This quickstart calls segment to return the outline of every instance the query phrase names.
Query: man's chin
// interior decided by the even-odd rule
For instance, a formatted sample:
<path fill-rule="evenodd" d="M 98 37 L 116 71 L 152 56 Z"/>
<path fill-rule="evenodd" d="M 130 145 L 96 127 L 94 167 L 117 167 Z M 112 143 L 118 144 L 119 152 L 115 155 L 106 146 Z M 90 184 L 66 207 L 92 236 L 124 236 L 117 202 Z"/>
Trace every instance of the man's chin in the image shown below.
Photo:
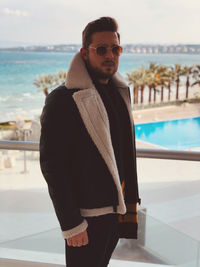
<path fill-rule="evenodd" d="M 114 75 L 116 71 L 112 69 L 108 68 L 110 69 L 106 69 L 105 71 L 102 71 L 102 76 L 105 76 L 105 78 L 110 78 Z"/>
<path fill-rule="evenodd" d="M 109 79 L 113 76 L 115 72 L 113 71 L 105 71 L 107 72 L 103 71 L 99 71 L 95 73 L 97 78 L 104 79 Z"/>
<path fill-rule="evenodd" d="M 99 78 L 105 79 L 109 79 L 114 75 L 113 71 L 112 73 L 101 73 L 103 74 L 99 75 Z"/>
<path fill-rule="evenodd" d="M 109 79 L 115 74 L 116 70 L 115 68 L 111 67 L 106 67 L 99 69 L 101 68 L 96 68 L 92 67 L 89 61 L 87 61 L 87 66 L 91 73 L 98 79 Z"/>

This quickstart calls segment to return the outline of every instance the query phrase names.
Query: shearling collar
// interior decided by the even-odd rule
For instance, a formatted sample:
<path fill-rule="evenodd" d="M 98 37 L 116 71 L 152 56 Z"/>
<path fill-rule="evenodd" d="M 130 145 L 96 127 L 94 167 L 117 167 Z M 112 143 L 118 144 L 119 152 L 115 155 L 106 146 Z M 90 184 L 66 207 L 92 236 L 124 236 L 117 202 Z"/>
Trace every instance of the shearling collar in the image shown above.
<path fill-rule="evenodd" d="M 69 89 L 76 89 L 74 88 L 85 89 L 94 88 L 95 90 L 95 86 L 92 81 L 86 68 L 84 61 L 80 52 L 78 52 L 73 58 L 68 71 L 65 83 L 65 86 Z M 119 72 L 117 72 L 113 75 L 112 80 L 116 87 L 123 88 L 127 88 L 128 86 L 125 80 Z"/>

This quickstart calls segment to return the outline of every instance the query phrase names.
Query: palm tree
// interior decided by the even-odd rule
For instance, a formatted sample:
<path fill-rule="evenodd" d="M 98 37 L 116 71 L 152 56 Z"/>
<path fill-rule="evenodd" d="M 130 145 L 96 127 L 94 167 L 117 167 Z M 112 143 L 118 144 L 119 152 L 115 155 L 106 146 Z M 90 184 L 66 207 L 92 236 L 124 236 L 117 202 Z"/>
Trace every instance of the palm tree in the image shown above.
<path fill-rule="evenodd" d="M 175 78 L 176 86 L 176 100 L 180 99 L 179 98 L 179 92 L 180 80 L 180 76 L 184 75 L 184 72 L 182 67 L 181 64 L 175 64 L 173 69 Z"/>
<path fill-rule="evenodd" d="M 179 64 L 175 64 L 174 67 L 162 65 L 157 65 L 151 61 L 148 68 L 142 67 L 138 69 L 134 70 L 130 73 L 127 73 L 127 80 L 129 81 L 129 85 L 133 83 L 134 104 L 138 104 L 139 89 L 141 91 L 141 95 L 140 102 L 143 103 L 144 101 L 144 90 L 147 85 L 149 89 L 149 98 L 148 100 L 150 104 L 152 100 L 152 89 L 154 93 L 153 99 L 156 103 L 156 94 L 159 90 L 157 89 L 159 85 L 161 89 L 161 103 L 164 99 L 164 88 L 168 88 L 168 101 L 170 101 L 171 93 L 171 84 L 176 82 L 176 99 L 178 100 L 179 96 L 180 76 L 186 75 L 186 98 L 188 98 L 190 82 L 190 74 L 196 81 L 191 85 L 200 84 L 200 65 L 192 66 L 194 67 L 186 66 L 183 67 Z"/>
<path fill-rule="evenodd" d="M 192 76 L 192 78 L 196 81 L 194 82 L 193 82 L 192 86 L 196 85 L 196 84 L 200 85 L 200 65 L 194 65 L 191 70 Z"/>
<path fill-rule="evenodd" d="M 139 77 L 138 74 L 138 70 L 134 70 L 130 73 L 126 73 L 128 82 L 129 82 L 129 85 L 133 85 L 133 92 L 134 100 L 134 104 L 137 104 L 138 102 L 138 87 L 139 87 L 137 82 Z"/>
<path fill-rule="evenodd" d="M 163 93 L 164 87 L 166 87 L 168 91 L 168 101 L 170 101 L 171 97 L 171 85 L 173 82 L 174 78 L 174 74 L 170 67 L 168 66 L 162 65 L 160 70 L 161 74 L 161 102 L 163 102 Z"/>
<path fill-rule="evenodd" d="M 161 102 L 163 102 L 164 98 L 164 87 L 166 87 L 167 89 L 170 79 L 169 67 L 164 65 L 159 65 L 157 68 L 157 72 L 156 76 L 158 80 L 157 83 L 158 81 L 158 83 L 161 87 Z"/>
<path fill-rule="evenodd" d="M 142 67 L 138 69 L 140 76 L 140 78 L 138 82 L 139 82 L 141 94 L 141 99 L 140 101 L 143 105 L 144 99 L 144 90 L 147 83 L 148 75 L 148 70 L 144 67 Z"/>
<path fill-rule="evenodd" d="M 129 81 L 129 85 L 133 84 L 134 102 L 134 104 L 138 104 L 138 98 L 139 90 L 141 90 L 141 97 L 140 102 L 143 103 L 144 99 L 144 90 L 146 83 L 146 77 L 147 71 L 145 67 L 141 67 L 141 68 L 134 70 L 130 73 L 127 73 L 127 80 Z"/>
<path fill-rule="evenodd" d="M 39 75 L 35 80 L 34 78 L 33 84 L 37 87 L 44 92 L 45 96 L 48 96 L 49 92 L 55 88 L 66 79 L 66 72 L 64 70 L 60 70 L 55 74 L 45 74 Z"/>
<path fill-rule="evenodd" d="M 190 76 L 192 69 L 192 67 L 191 66 L 187 66 L 185 65 L 182 70 L 183 75 L 186 75 L 186 99 L 188 99 L 189 91 L 190 81 L 189 78 L 190 80 Z"/>
<path fill-rule="evenodd" d="M 34 78 L 33 84 L 37 87 L 38 87 L 43 90 L 43 91 L 46 97 L 49 93 L 48 91 L 52 85 L 53 81 L 53 75 L 51 74 L 41 74 L 43 75 L 39 75 L 35 80 Z"/>
<path fill-rule="evenodd" d="M 149 89 L 149 95 L 148 102 L 151 103 L 152 93 L 152 89 L 153 89 L 152 85 L 153 83 L 153 79 L 152 81 L 150 77 L 149 76 L 147 84 Z"/>
<path fill-rule="evenodd" d="M 175 78 L 175 73 L 173 67 L 168 67 L 168 72 L 167 76 L 168 80 L 167 82 L 168 96 L 168 101 L 172 100 L 171 99 L 171 84 L 174 82 Z"/>
<path fill-rule="evenodd" d="M 146 79 L 145 77 L 147 88 L 148 86 L 149 92 L 148 102 L 151 103 L 152 97 L 152 89 L 154 89 L 154 84 L 155 80 L 152 74 L 148 71 L 147 74 Z"/>
<path fill-rule="evenodd" d="M 154 102 L 156 102 L 156 94 L 158 91 L 157 86 L 159 85 L 160 73 L 159 75 L 158 70 L 159 66 L 152 62 L 150 62 L 148 72 L 147 78 L 147 82 L 149 89 L 149 103 L 151 102 L 152 90 L 153 88 L 154 94 Z"/>

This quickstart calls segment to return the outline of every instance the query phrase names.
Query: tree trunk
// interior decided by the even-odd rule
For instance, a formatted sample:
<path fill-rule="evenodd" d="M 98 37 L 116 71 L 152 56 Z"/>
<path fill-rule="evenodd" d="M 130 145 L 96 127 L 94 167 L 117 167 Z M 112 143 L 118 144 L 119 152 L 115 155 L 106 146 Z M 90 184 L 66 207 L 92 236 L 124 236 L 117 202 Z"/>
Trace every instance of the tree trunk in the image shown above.
<path fill-rule="evenodd" d="M 134 85 L 133 86 L 133 102 L 135 105 L 135 98 L 136 100 L 135 93 L 136 89 Z"/>
<path fill-rule="evenodd" d="M 188 99 L 189 91 L 190 82 L 189 81 L 189 76 L 187 76 L 186 87 L 186 99 Z"/>
<path fill-rule="evenodd" d="M 170 83 L 168 83 L 168 101 L 170 101 L 170 99 L 171 87 Z"/>
<path fill-rule="evenodd" d="M 149 86 L 149 103 L 151 103 L 151 99 L 152 91 L 152 86 Z"/>
<path fill-rule="evenodd" d="M 156 101 L 156 89 L 155 85 L 153 85 L 154 95 L 154 104 Z"/>
<path fill-rule="evenodd" d="M 43 91 L 45 95 L 45 97 L 47 97 L 49 93 L 48 92 L 48 88 L 44 88 Z"/>
<path fill-rule="evenodd" d="M 163 97 L 164 87 L 165 86 L 161 85 L 161 102 L 163 102 Z"/>
<path fill-rule="evenodd" d="M 144 85 L 142 85 L 141 88 L 141 102 L 143 105 L 144 98 L 143 93 L 144 95 Z"/>
<path fill-rule="evenodd" d="M 178 75 L 176 82 L 176 100 L 180 99 L 179 98 L 179 86 L 180 80 Z"/>
<path fill-rule="evenodd" d="M 139 88 L 140 87 L 136 86 L 136 104 L 138 104 L 138 98 Z"/>
<path fill-rule="evenodd" d="M 134 104 L 138 104 L 138 87 L 136 84 L 134 87 Z"/>

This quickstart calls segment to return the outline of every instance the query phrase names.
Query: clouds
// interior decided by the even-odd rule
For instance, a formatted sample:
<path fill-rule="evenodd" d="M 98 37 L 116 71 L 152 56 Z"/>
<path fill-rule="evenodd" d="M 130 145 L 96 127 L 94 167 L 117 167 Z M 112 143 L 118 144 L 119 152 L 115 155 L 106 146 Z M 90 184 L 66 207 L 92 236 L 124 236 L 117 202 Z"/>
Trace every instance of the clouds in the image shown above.
<path fill-rule="evenodd" d="M 118 20 L 122 43 L 200 43 L 199 27 L 200 23 L 200 15 L 199 17 L 200 4 L 199 0 L 111 0 L 54 0 L 37 0 L 33 1 L 21 0 L 0 0 L 0 25 L 6 25 L 6 27 L 1 27 L 0 32 L 0 39 L 37 43 L 81 43 L 81 33 L 86 24 L 92 20 L 104 16 L 112 16 Z"/>
<path fill-rule="evenodd" d="M 15 10 L 7 8 L 4 8 L 2 11 L 3 14 L 7 15 L 22 16 L 28 16 L 29 15 L 28 12 L 17 9 Z"/>

